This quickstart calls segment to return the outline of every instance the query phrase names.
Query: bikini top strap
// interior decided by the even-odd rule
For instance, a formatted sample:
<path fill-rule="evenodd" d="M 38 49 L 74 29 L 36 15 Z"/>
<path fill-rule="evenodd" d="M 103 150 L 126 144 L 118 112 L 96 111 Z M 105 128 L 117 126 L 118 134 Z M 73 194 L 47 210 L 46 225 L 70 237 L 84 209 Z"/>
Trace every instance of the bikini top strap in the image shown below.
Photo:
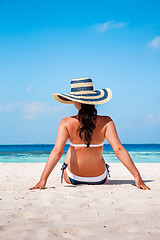
<path fill-rule="evenodd" d="M 87 145 L 85 144 L 74 144 L 70 142 L 70 146 L 75 147 L 73 146 L 78 147 L 87 147 Z M 104 142 L 103 142 L 99 144 L 90 144 L 89 147 L 99 147 L 104 145 Z"/>

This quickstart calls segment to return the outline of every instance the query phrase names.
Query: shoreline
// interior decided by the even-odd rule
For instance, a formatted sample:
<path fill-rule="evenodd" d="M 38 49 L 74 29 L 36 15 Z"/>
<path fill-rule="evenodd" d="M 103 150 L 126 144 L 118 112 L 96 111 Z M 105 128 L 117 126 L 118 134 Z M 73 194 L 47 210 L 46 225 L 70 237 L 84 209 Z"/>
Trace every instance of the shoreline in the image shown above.
<path fill-rule="evenodd" d="M 67 239 L 76 239 L 112 240 L 131 239 L 158 240 L 160 232 L 160 206 L 159 202 L 160 196 L 160 163 L 134 163 L 140 172 L 145 184 L 149 186 L 152 190 L 139 190 L 134 184 L 134 179 L 128 170 L 120 163 L 109 163 L 111 176 L 106 184 L 102 185 L 82 185 L 76 186 L 65 183 L 65 181 L 61 184 L 60 180 L 61 174 L 61 163 L 58 163 L 48 179 L 45 190 L 28 190 L 28 188 L 35 185 L 39 179 L 45 165 L 45 163 L 4 163 L 0 162 L 0 214 L 1 218 L 0 223 L 0 238 L 4 240 L 38 239 L 56 239 L 60 240 Z"/>

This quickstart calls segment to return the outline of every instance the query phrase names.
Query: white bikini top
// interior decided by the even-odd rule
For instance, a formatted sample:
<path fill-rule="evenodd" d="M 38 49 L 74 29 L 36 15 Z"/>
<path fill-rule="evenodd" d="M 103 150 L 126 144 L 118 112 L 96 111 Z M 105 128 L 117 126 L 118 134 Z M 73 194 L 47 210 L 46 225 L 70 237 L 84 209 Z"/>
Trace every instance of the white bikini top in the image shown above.
<path fill-rule="evenodd" d="M 70 146 L 75 147 L 87 147 L 87 145 L 85 144 L 74 144 L 70 142 Z M 100 147 L 104 145 L 104 142 L 100 143 L 102 144 L 90 144 L 89 147 Z"/>

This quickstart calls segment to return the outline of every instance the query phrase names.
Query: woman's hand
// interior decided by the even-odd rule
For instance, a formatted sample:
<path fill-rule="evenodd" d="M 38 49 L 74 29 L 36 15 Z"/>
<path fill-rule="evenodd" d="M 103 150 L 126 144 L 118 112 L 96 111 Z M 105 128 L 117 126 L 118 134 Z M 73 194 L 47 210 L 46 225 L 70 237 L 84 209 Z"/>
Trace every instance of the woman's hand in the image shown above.
<path fill-rule="evenodd" d="M 39 190 L 44 189 L 45 185 L 46 185 L 46 181 L 41 179 L 34 187 L 29 188 L 29 190 L 37 189 L 41 189 Z"/>
<path fill-rule="evenodd" d="M 142 179 L 140 175 L 138 175 L 134 177 L 135 181 L 135 183 L 138 189 L 149 190 L 151 189 L 147 186 L 145 184 Z"/>

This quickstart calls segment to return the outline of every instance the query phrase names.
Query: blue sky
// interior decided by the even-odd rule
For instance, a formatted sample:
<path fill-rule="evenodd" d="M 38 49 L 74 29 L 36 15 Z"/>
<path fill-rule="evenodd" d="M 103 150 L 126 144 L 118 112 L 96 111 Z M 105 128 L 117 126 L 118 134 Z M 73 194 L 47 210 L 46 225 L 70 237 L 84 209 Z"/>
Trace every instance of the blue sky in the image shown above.
<path fill-rule="evenodd" d="M 70 81 L 75 78 L 92 77 L 95 89 L 111 87 L 113 95 L 112 100 L 104 105 L 99 105 L 97 109 L 100 115 L 109 115 L 115 122 L 118 134 L 122 143 L 160 143 L 160 24 L 160 1 L 133 1 L 129 0 L 125 1 L 48 1 L 33 1 L 16 1 L 0 0 L 0 113 L 0 144 L 55 143 L 57 128 L 62 118 L 77 113 L 73 105 L 64 105 L 53 100 L 52 93 L 59 92 L 70 92 Z"/>

